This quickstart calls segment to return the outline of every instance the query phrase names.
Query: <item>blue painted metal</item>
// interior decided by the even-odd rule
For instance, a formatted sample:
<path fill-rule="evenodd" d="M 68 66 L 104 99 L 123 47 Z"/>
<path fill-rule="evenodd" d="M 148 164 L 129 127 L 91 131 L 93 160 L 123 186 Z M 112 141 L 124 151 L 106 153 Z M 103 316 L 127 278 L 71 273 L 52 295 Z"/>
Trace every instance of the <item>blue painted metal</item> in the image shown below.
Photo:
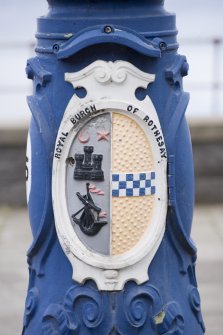
<path fill-rule="evenodd" d="M 73 37 L 67 42 L 66 42 L 60 46 L 58 45 L 59 49 L 57 53 L 57 59 L 66 59 L 77 53 L 77 52 L 86 48 L 94 45 L 111 43 L 126 46 L 144 55 L 152 57 L 161 57 L 161 52 L 158 43 L 154 43 L 149 41 L 141 35 L 129 30 L 128 28 L 119 27 L 117 26 L 114 27 L 110 25 L 109 26 L 97 27 L 92 27 L 81 32 Z M 107 28 L 110 32 L 108 34 L 106 31 Z"/>
<path fill-rule="evenodd" d="M 27 99 L 32 115 L 30 130 L 32 149 L 32 184 L 29 202 L 29 211 L 33 238 L 33 242 L 28 252 L 28 259 L 30 278 L 25 310 L 23 335 L 53 335 L 94 334 L 101 335 L 152 334 L 179 335 L 204 334 L 204 327 L 200 307 L 200 301 L 195 274 L 196 248 L 190 237 L 194 200 L 193 162 L 189 130 L 184 115 L 189 99 L 188 94 L 183 92 L 182 77 L 187 75 L 188 69 L 186 58 L 177 54 L 175 15 L 165 12 L 162 0 L 116 0 L 112 1 L 92 0 L 49 0 L 49 14 L 38 19 L 36 57 L 27 61 L 27 77 L 33 80 L 34 94 Z M 127 283 L 124 290 L 120 292 L 99 292 L 92 280 L 81 286 L 72 280 L 72 271 L 71 266 L 59 244 L 55 229 L 52 205 L 51 184 L 53 151 L 57 132 L 65 109 L 73 93 L 71 86 L 64 81 L 64 72 L 75 72 L 98 59 L 113 61 L 119 59 L 128 61 L 143 70 L 156 75 L 156 81 L 148 87 L 147 92 L 154 104 L 157 111 L 164 135 L 168 153 L 169 208 L 168 209 L 166 231 L 162 242 L 148 270 L 150 277 L 149 282 L 139 286 L 132 282 Z"/>

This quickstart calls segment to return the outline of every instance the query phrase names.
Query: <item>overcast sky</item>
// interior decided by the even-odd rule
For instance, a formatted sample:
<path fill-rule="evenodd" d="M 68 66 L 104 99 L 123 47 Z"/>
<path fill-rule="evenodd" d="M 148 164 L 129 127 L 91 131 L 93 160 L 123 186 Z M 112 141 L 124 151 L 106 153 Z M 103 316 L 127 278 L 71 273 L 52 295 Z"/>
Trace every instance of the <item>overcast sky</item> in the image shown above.
<path fill-rule="evenodd" d="M 0 46 L 1 50 L 0 55 L 0 125 L 16 126 L 21 125 L 28 124 L 30 114 L 27 107 L 25 96 L 31 92 L 31 84 L 26 78 L 24 70 L 27 58 L 31 57 L 33 53 L 30 49 L 16 49 L 1 47 L 3 45 L 7 45 L 14 42 L 24 42 L 33 41 L 36 30 L 36 18 L 47 13 L 47 0 L 0 0 Z M 165 0 L 165 8 L 170 12 L 175 12 L 177 16 L 177 25 L 179 32 L 179 40 L 181 43 L 180 53 L 186 54 L 190 64 L 190 77 L 185 80 L 187 90 L 191 91 L 190 81 L 194 82 L 199 79 L 205 85 L 211 86 L 211 81 L 213 78 L 213 46 L 200 45 L 200 39 L 205 40 L 210 38 L 223 37 L 223 0 Z M 205 94 L 201 91 L 192 92 L 188 115 L 211 115 L 213 107 L 213 92 L 205 90 Z M 198 43 L 197 46 L 184 45 L 184 40 L 189 38 L 197 39 Z M 221 110 L 223 117 L 223 99 L 221 94 L 220 103 L 218 109 Z M 223 61 L 222 68 L 219 72 L 219 76 L 223 77 Z M 220 58 L 223 59 L 223 51 Z"/>
<path fill-rule="evenodd" d="M 218 33 L 220 29 L 223 30 L 223 0 L 166 0 L 165 5 L 166 9 L 171 12 L 175 12 L 177 15 L 177 25 L 180 31 L 180 36 L 195 36 L 199 37 L 208 36 L 212 36 Z M 13 39 L 27 40 L 32 38 L 36 29 L 36 17 L 47 13 L 47 0 L 0 0 L 0 18 L 1 32 L 5 33 L 0 35 L 0 40 Z"/>

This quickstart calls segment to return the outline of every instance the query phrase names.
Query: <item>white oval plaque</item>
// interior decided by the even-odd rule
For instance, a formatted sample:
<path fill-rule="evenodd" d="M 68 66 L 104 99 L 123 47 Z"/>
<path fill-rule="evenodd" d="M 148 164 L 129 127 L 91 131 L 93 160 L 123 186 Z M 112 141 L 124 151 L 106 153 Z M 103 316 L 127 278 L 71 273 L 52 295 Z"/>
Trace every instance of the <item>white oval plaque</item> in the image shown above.
<path fill-rule="evenodd" d="M 145 87 L 154 80 L 154 76 L 142 72 L 129 63 L 121 61 L 113 63 L 101 61 L 97 61 L 78 73 L 66 74 L 66 80 L 72 83 L 74 87 L 84 87 L 88 93 L 84 99 L 79 99 L 75 94 L 71 99 L 66 110 L 59 130 L 55 149 L 53 169 L 53 202 L 56 226 L 59 240 L 73 267 L 73 279 L 81 283 L 89 279 L 94 279 L 100 290 L 121 290 L 128 280 L 134 280 L 139 284 L 148 280 L 148 267 L 158 248 L 164 233 L 167 207 L 167 193 L 166 170 L 167 155 L 163 135 L 157 115 L 151 100 L 147 97 L 142 101 L 136 100 L 135 91 L 138 87 Z"/>

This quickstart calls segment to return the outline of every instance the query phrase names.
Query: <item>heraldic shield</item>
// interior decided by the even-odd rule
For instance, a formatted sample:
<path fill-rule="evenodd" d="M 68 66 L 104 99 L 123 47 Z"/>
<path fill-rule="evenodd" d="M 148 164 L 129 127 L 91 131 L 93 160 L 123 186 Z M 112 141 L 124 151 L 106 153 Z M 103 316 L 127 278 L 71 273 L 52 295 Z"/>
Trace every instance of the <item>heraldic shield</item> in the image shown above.
<path fill-rule="evenodd" d="M 73 267 L 73 279 L 81 283 L 89 279 L 93 279 L 100 290 L 121 290 L 127 280 L 134 280 L 139 284 L 148 280 L 148 267 L 158 248 L 164 234 L 167 208 L 167 193 L 166 170 L 167 154 L 163 134 L 155 108 L 147 95 L 143 100 L 137 99 L 136 90 L 140 88 L 145 89 L 155 81 L 155 76 L 141 71 L 131 64 L 123 61 L 111 62 L 97 61 L 78 72 L 65 74 L 65 80 L 71 83 L 75 89 L 80 87 L 87 93 L 83 99 L 74 94 L 67 107 L 59 130 L 55 148 L 53 170 L 53 198 L 55 219 L 58 236 L 62 247 Z"/>

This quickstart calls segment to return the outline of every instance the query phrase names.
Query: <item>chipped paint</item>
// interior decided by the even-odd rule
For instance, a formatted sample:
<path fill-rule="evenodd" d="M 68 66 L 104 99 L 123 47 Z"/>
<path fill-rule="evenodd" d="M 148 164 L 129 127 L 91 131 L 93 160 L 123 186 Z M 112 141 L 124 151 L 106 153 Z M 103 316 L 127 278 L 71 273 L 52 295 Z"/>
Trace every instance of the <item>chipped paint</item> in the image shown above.
<path fill-rule="evenodd" d="M 72 33 L 66 33 L 68 34 L 64 34 L 64 38 L 68 39 L 74 36 L 73 35 Z"/>
<path fill-rule="evenodd" d="M 162 311 L 154 317 L 154 321 L 156 325 L 161 324 L 163 323 L 166 313 L 165 315 L 165 311 Z"/>

